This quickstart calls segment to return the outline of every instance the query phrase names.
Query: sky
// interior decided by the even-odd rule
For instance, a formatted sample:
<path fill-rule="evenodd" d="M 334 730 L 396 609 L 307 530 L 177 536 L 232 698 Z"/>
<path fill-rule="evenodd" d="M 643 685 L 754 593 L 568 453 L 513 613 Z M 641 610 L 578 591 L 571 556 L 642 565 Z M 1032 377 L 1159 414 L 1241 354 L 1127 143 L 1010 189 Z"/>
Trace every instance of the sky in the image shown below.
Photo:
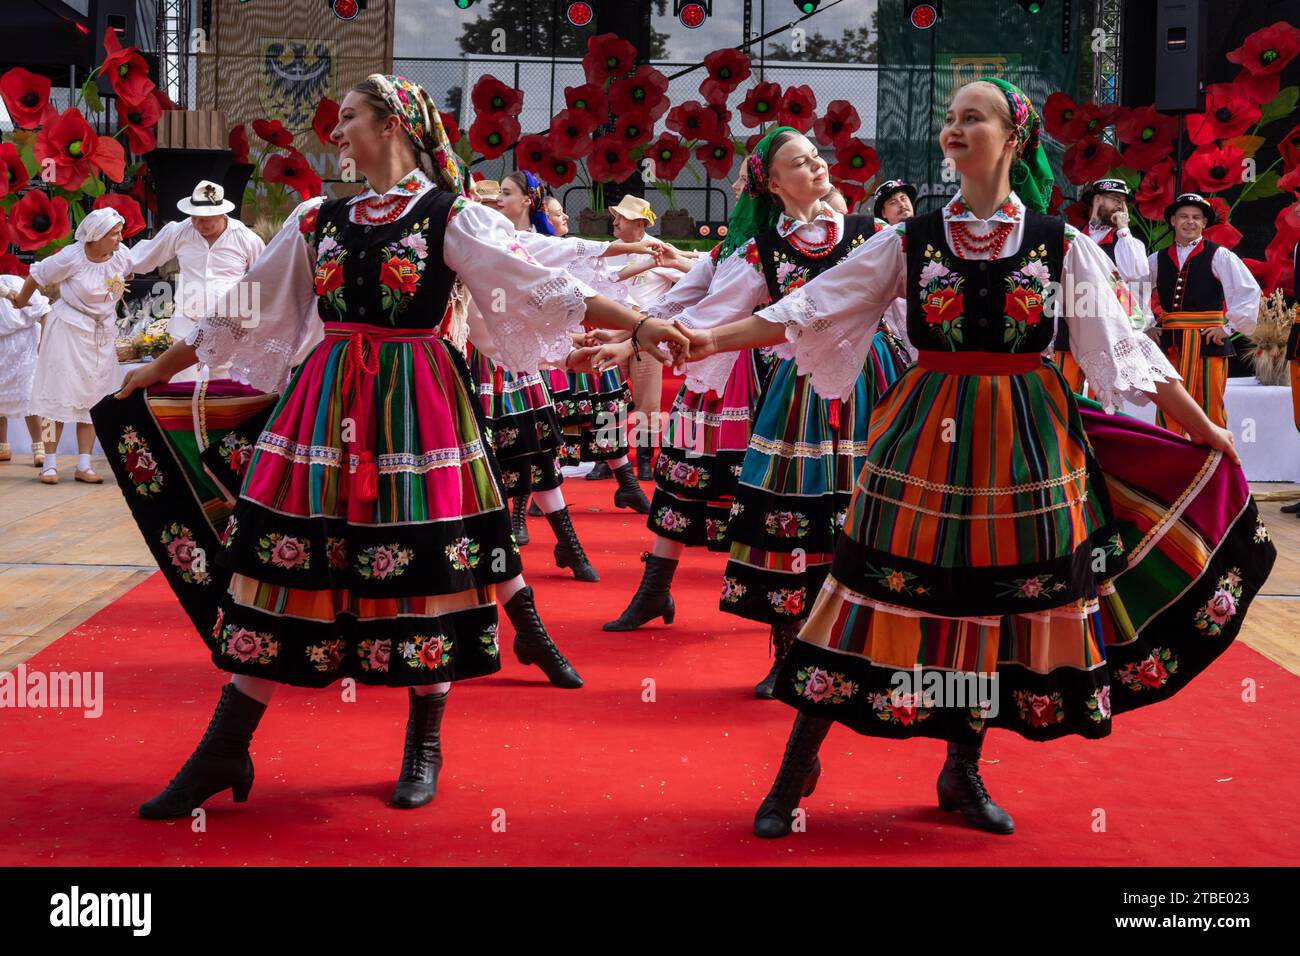
<path fill-rule="evenodd" d="M 453 0 L 396 0 L 395 56 L 400 57 L 453 57 L 461 54 L 457 40 L 462 22 L 486 8 L 487 0 L 467 11 L 458 10 Z M 743 0 L 714 0 L 712 18 L 703 27 L 692 29 L 684 28 L 672 14 L 672 2 L 667 3 L 665 16 L 654 15 L 654 28 L 669 35 L 669 56 L 674 61 L 697 61 L 716 48 L 739 44 L 743 17 Z M 819 31 L 828 36 L 839 35 L 849 28 L 868 23 L 871 11 L 875 9 L 877 0 L 843 0 L 835 6 L 819 13 L 803 25 L 809 34 Z M 767 25 L 769 30 L 800 15 L 792 0 L 754 0 L 754 30 L 760 27 L 760 9 L 765 6 Z M 537 0 L 544 10 L 545 0 Z"/>

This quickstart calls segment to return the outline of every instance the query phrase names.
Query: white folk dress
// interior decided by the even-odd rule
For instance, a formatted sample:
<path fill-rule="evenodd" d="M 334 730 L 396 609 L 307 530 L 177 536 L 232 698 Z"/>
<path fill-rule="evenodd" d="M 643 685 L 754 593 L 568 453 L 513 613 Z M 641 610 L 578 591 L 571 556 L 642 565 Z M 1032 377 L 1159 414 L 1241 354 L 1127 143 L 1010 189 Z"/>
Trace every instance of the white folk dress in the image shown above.
<path fill-rule="evenodd" d="M 26 307 L 18 310 L 9 299 L 0 299 L 0 418 L 28 416 L 40 334 L 40 318 L 48 313 L 51 307 L 47 298 L 37 290 Z M 0 279 L 0 285 L 17 293 L 25 281 L 19 276 L 3 275 Z"/>

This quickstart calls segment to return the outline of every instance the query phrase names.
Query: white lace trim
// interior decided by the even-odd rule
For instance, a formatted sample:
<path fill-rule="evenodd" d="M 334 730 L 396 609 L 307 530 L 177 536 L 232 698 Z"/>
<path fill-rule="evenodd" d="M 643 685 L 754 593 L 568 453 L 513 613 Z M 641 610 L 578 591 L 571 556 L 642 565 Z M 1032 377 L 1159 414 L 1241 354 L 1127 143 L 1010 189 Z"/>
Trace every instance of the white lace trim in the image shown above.
<path fill-rule="evenodd" d="M 796 290 L 779 303 L 781 319 L 789 345 L 776 347 L 777 356 L 785 357 L 793 345 L 797 372 L 808 377 L 820 397 L 846 399 L 852 394 L 866 357 L 859 344 L 845 337 L 841 326 L 822 318 L 816 302 L 804 287 Z"/>
<path fill-rule="evenodd" d="M 492 324 L 492 335 L 497 344 L 501 365 L 517 374 L 538 371 L 542 360 L 554 363 L 557 357 L 567 356 L 572 347 L 567 332 L 580 324 L 586 310 L 586 295 L 584 290 L 568 277 L 551 279 L 534 288 L 527 299 L 527 308 L 533 317 L 531 323 L 512 315 L 500 315 Z"/>
<path fill-rule="evenodd" d="M 716 392 L 720 394 L 724 391 L 739 353 L 735 352 L 722 352 L 698 361 L 687 363 L 685 370 L 685 384 L 688 389 L 697 393 Z"/>
<path fill-rule="evenodd" d="M 185 338 L 186 344 L 196 346 L 198 361 L 215 368 L 230 364 L 229 378 L 268 393 L 279 392 L 286 383 L 298 344 L 276 337 L 259 336 L 255 344 L 250 339 L 251 328 L 244 325 L 240 318 L 215 315 L 201 319 Z"/>
<path fill-rule="evenodd" d="M 1109 350 L 1098 350 L 1075 356 L 1097 400 L 1110 412 L 1118 410 L 1126 400 L 1136 405 L 1146 405 L 1155 391 L 1157 382 L 1171 382 L 1182 380 L 1161 350 L 1146 334 L 1136 333 L 1113 344 Z"/>

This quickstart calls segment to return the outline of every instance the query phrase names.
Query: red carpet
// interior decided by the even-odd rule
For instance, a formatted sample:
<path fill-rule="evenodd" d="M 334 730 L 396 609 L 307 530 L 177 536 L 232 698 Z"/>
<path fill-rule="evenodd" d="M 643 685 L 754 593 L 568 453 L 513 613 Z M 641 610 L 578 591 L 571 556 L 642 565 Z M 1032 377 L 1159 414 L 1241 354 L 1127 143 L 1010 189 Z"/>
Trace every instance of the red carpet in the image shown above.
<path fill-rule="evenodd" d="M 1033 744 L 995 730 L 986 747 L 988 786 L 1017 819 L 1018 834 L 1002 838 L 971 831 L 934 806 L 942 743 L 871 740 L 836 727 L 823 750 L 824 772 L 817 794 L 807 800 L 808 832 L 770 843 L 750 836 L 750 820 L 778 764 L 793 712 L 779 703 L 754 701 L 749 690 L 767 668 L 765 632 L 715 610 L 721 556 L 690 554 L 677 577 L 678 623 L 623 635 L 604 634 L 598 625 L 623 608 L 639 577 L 644 520 L 610 509 L 613 482 L 567 482 L 580 533 L 604 579 L 597 585 L 578 584 L 551 567 L 549 529 L 536 519 L 525 555 L 545 620 L 588 683 L 581 691 L 558 691 L 504 652 L 504 672 L 454 689 L 444 727 L 446 761 L 436 802 L 420 811 L 398 811 L 384 805 L 398 768 L 406 706 L 403 692 L 359 688 L 356 703 L 342 703 L 339 691 L 281 690 L 253 742 L 258 777 L 249 803 L 235 807 L 227 793 L 209 802 L 206 833 L 192 833 L 189 820 L 160 823 L 137 820 L 134 807 L 167 783 L 206 725 L 223 680 L 157 575 L 37 656 L 28 667 L 48 671 L 102 669 L 106 704 L 99 720 L 72 711 L 0 709 L 0 864 L 125 864 L 229 865 L 574 864 L 1280 865 L 1300 863 L 1294 796 L 1300 787 L 1295 730 L 1300 724 L 1300 680 L 1240 644 L 1181 695 L 1164 705 L 1120 717 L 1110 740 Z M 1242 703 L 1241 683 L 1256 680 L 1259 703 Z M 654 681 L 655 701 L 642 701 L 647 680 Z"/>

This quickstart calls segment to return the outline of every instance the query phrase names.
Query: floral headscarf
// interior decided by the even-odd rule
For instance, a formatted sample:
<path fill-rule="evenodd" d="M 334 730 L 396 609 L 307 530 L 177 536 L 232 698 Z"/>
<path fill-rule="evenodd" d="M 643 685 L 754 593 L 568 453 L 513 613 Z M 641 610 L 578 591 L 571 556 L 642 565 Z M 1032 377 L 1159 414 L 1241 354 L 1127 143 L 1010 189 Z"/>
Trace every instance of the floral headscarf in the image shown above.
<path fill-rule="evenodd" d="M 454 193 L 468 196 L 467 185 L 469 178 L 458 157 L 452 149 L 437 108 L 423 88 L 401 75 L 370 74 L 368 78 L 379 87 L 387 104 L 399 118 L 416 151 L 417 161 L 425 173 Z"/>
<path fill-rule="evenodd" d="M 1002 78 L 986 77 L 979 81 L 990 83 L 1002 91 L 1005 96 L 1019 142 L 1019 157 L 1013 162 L 1010 174 L 1011 185 L 1026 206 L 1041 213 L 1046 211 L 1051 196 L 1054 178 L 1040 139 L 1041 117 L 1029 97 L 1017 86 Z"/>
<path fill-rule="evenodd" d="M 539 233 L 551 236 L 555 235 L 554 228 L 546 214 L 545 209 L 547 193 L 545 185 L 529 171 L 519 170 L 526 183 L 525 191 L 531 203 L 530 219 L 535 230 Z"/>
<path fill-rule="evenodd" d="M 724 259 L 737 249 L 742 247 L 753 237 L 774 228 L 782 211 L 782 204 L 771 195 L 768 186 L 771 143 L 783 132 L 798 132 L 791 126 L 775 126 L 761 139 L 745 162 L 746 178 L 744 189 L 730 216 L 727 234 L 719 252 L 719 259 Z"/>

